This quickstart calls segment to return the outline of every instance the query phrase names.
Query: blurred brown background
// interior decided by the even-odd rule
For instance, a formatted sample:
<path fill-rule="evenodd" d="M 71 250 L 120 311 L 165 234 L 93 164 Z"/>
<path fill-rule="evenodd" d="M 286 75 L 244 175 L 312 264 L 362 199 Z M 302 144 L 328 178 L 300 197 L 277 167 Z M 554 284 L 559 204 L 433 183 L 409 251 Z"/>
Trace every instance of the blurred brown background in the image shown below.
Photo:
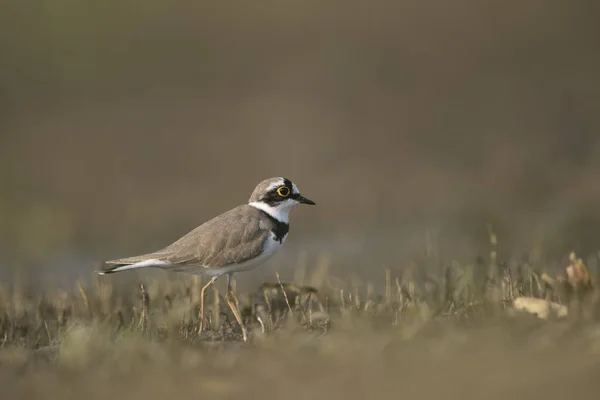
<path fill-rule="evenodd" d="M 376 1 L 214 1 L 102 1 L 41 0 L 24 2 L 2 2 L 0 18 L 0 268 L 67 269 L 76 274 L 90 274 L 98 260 L 155 250 L 220 212 L 246 201 L 257 181 L 280 174 L 293 180 L 318 207 L 294 209 L 291 235 L 283 255 L 276 256 L 283 268 L 304 248 L 311 259 L 324 252 L 353 261 L 366 272 L 407 259 L 423 248 L 426 229 L 436 230 L 443 258 L 470 258 L 487 249 L 486 223 L 492 223 L 499 234 L 501 257 L 509 257 L 540 244 L 559 260 L 570 248 L 588 254 L 597 248 L 600 212 L 600 119 L 600 61 L 598 7 L 593 1 L 448 1 L 434 0 Z"/>

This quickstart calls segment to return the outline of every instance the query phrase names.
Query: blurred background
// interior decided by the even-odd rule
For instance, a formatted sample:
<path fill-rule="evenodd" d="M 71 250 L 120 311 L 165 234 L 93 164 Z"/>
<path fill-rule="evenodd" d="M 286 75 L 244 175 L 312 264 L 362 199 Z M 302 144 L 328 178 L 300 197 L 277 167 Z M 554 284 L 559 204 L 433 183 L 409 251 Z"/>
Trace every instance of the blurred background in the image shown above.
<path fill-rule="evenodd" d="M 300 256 L 311 260 L 328 253 L 337 268 L 352 268 L 360 274 L 382 274 L 384 266 L 398 266 L 423 251 L 433 234 L 442 260 L 470 259 L 490 251 L 486 225 L 491 223 L 498 235 L 500 258 L 520 257 L 536 245 L 554 262 L 560 262 L 571 249 L 586 255 L 596 251 L 600 224 L 600 120 L 600 62 L 598 5 L 591 1 L 531 1 L 519 2 L 462 0 L 344 1 L 124 1 L 39 0 L 24 2 L 3 2 L 0 20 L 0 272 L 11 274 L 15 269 L 38 272 L 42 278 L 88 276 L 102 260 L 157 250 L 215 215 L 246 201 L 258 181 L 276 175 L 292 179 L 318 205 L 293 210 L 291 235 L 282 253 L 275 256 L 265 271 L 279 270 L 286 278 Z"/>

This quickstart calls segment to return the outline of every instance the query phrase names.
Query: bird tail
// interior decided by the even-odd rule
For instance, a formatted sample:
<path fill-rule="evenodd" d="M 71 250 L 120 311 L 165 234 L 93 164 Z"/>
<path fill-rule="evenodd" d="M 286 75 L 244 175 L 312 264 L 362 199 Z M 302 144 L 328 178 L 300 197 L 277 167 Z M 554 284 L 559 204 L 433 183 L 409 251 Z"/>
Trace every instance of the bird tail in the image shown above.
<path fill-rule="evenodd" d="M 124 271 L 134 269 L 150 267 L 161 268 L 171 265 L 170 263 L 157 259 L 148 259 L 140 261 L 128 261 L 128 259 L 123 259 L 121 260 L 107 261 L 103 267 L 100 271 L 95 271 L 100 275 L 105 275 Z"/>

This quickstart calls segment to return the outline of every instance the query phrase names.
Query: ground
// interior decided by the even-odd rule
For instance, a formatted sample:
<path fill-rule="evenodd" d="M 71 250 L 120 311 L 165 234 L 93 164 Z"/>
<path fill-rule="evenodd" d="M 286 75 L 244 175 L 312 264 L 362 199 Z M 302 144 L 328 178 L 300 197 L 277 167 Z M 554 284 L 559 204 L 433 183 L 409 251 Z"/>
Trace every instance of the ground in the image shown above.
<path fill-rule="evenodd" d="M 309 284 L 281 282 L 277 277 L 249 293 L 237 293 L 251 332 L 249 343 L 242 343 L 240 332 L 218 290 L 207 295 L 208 312 L 206 330 L 198 332 L 198 295 L 202 280 L 171 276 L 129 279 L 125 284 L 95 277 L 87 284 L 79 283 L 73 291 L 48 290 L 37 294 L 13 282 L 2 284 L 0 375 L 3 398 L 39 399 L 103 399 L 110 397 L 137 399 L 192 398 L 284 398 L 288 399 L 437 398 L 550 398 L 594 398 L 600 384 L 596 378 L 600 368 L 600 325 L 597 318 L 597 296 L 586 266 L 573 255 L 569 266 L 557 278 L 519 266 L 514 272 L 501 264 L 485 267 L 483 286 L 474 279 L 469 266 L 447 266 L 440 277 L 430 273 L 414 281 L 408 271 L 396 278 L 389 272 L 381 294 L 370 283 L 362 287 L 342 286 L 344 277 L 330 277 L 314 268 Z M 542 313 L 527 305 L 533 302 L 568 306 L 568 314 Z"/>

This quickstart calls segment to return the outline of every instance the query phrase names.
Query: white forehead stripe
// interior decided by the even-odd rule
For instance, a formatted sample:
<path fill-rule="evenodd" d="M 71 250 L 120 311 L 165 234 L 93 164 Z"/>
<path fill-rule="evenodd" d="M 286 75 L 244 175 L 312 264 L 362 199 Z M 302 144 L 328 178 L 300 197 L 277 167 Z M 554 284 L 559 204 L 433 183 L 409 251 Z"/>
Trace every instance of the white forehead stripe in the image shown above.
<path fill-rule="evenodd" d="M 269 186 L 266 191 L 268 192 L 278 187 L 283 185 L 284 184 L 284 180 L 285 179 L 281 178 L 280 179 L 274 182 L 270 185 Z"/>
<path fill-rule="evenodd" d="M 300 192 L 298 188 L 295 184 L 292 183 L 292 192 L 295 194 L 299 194 Z"/>

